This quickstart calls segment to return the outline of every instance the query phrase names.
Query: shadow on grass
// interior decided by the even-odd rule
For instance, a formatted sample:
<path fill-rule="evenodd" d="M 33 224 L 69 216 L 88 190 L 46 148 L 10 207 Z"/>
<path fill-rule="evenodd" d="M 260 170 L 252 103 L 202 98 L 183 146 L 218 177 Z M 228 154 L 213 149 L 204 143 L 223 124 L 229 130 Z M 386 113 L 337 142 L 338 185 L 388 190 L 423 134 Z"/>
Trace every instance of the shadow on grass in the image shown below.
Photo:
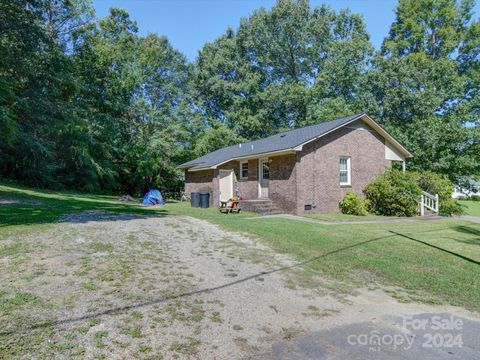
<path fill-rule="evenodd" d="M 443 248 L 429 243 L 425 241 L 419 240 L 405 234 L 400 233 L 390 230 L 389 232 L 391 233 L 402 237 L 430 247 L 441 251 L 457 257 L 469 262 L 473 263 L 480 266 L 480 262 L 476 260 L 457 253 Z"/>
<path fill-rule="evenodd" d="M 471 226 L 459 225 L 460 226 L 455 226 L 454 229 L 459 232 L 464 233 L 471 235 L 479 236 L 480 238 L 480 229 Z"/>
<path fill-rule="evenodd" d="M 458 225 L 460 226 L 455 226 L 453 229 L 460 233 L 466 234 L 469 235 L 477 236 L 476 238 L 464 239 L 450 238 L 451 240 L 462 243 L 470 245 L 479 245 L 480 247 L 480 230 L 470 226 Z"/>
<path fill-rule="evenodd" d="M 0 191 L 0 198 L 6 199 L 12 202 L 0 204 L 0 228 L 15 225 L 21 225 L 44 224 L 57 222 L 64 215 L 78 213 L 86 211 L 98 211 L 98 216 L 85 217 L 89 221 L 99 221 L 128 220 L 128 216 L 113 217 L 111 216 L 101 216 L 102 212 L 120 213 L 129 214 L 130 218 L 140 217 L 156 217 L 168 215 L 168 211 L 158 207 L 150 208 L 143 208 L 137 203 L 121 203 L 117 201 L 100 196 L 89 195 L 59 194 L 35 191 L 27 194 L 20 191 Z"/>
<path fill-rule="evenodd" d="M 440 232 L 443 230 L 454 230 L 460 233 L 465 233 L 463 234 L 478 236 L 478 238 L 464 239 L 459 239 L 452 237 L 448 237 L 448 239 L 466 244 L 473 245 L 480 245 L 480 230 L 471 226 L 457 225 L 459 226 L 440 228 L 433 230 L 436 232 Z M 426 231 L 420 231 L 408 232 L 402 231 L 402 235 L 418 235 L 424 233 L 432 232 L 432 230 L 428 230 Z"/>
<path fill-rule="evenodd" d="M 43 328 L 53 327 L 83 321 L 94 318 L 110 315 L 116 315 L 128 311 L 141 308 L 163 303 L 169 301 L 192 296 L 204 293 L 213 292 L 255 279 L 256 278 L 270 275 L 279 272 L 300 267 L 319 260 L 328 256 L 332 255 L 373 242 L 398 236 L 396 235 L 388 235 L 364 241 L 351 245 L 339 248 L 297 263 L 287 266 L 281 267 L 267 271 L 263 271 L 237 280 L 216 286 L 191 291 L 169 296 L 158 298 L 151 301 L 142 302 L 113 308 L 82 316 L 59 320 L 54 321 L 48 320 L 22 329 L 0 332 L 0 336 L 7 336 L 19 334 Z"/>

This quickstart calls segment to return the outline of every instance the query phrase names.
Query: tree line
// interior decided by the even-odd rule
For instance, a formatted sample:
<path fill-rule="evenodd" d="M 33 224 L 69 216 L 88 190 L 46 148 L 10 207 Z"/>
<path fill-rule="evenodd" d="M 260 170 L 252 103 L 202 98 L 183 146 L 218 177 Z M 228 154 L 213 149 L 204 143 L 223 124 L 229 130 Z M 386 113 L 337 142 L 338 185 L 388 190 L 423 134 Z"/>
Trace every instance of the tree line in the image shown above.
<path fill-rule="evenodd" d="M 139 36 L 137 24 L 124 9 L 112 8 L 108 17 L 98 19 L 89 0 L 0 0 L 0 177 L 39 187 L 70 188 L 93 192 L 125 192 L 137 194 L 150 187 L 174 191 L 182 188 L 181 174 L 176 168 L 177 164 L 224 146 L 366 110 L 414 154 L 408 168 L 421 171 L 429 170 L 445 174 L 452 179 L 464 175 L 480 175 L 480 20 L 473 15 L 474 0 L 400 0 L 395 10 L 395 19 L 379 50 L 373 48 L 362 16 L 346 10 L 335 11 L 325 5 L 312 8 L 307 0 L 280 0 L 270 9 L 260 8 L 215 40 L 204 45 L 192 63 L 170 44 L 166 37 L 153 34 Z"/>

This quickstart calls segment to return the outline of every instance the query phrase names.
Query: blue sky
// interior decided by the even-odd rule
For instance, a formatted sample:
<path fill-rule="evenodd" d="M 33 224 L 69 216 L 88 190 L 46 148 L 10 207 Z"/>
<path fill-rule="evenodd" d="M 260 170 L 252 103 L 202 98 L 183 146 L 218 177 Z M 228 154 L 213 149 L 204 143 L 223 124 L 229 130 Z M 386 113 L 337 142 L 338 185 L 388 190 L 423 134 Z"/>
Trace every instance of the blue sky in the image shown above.
<path fill-rule="evenodd" d="M 229 25 L 236 29 L 241 17 L 248 16 L 255 9 L 261 7 L 270 8 L 276 0 L 94 0 L 94 6 L 98 17 L 107 16 L 109 7 L 118 7 L 126 9 L 133 19 L 137 21 L 140 34 L 156 33 L 167 36 L 171 44 L 186 55 L 189 60 L 193 60 L 205 42 L 213 41 L 223 33 Z M 394 18 L 394 10 L 397 0 L 328 0 L 324 1 L 310 0 L 311 7 L 326 3 L 335 9 L 350 8 L 353 12 L 363 14 L 373 44 L 377 49 L 386 35 Z M 477 3 L 475 18 L 479 12 L 479 6 Z"/>

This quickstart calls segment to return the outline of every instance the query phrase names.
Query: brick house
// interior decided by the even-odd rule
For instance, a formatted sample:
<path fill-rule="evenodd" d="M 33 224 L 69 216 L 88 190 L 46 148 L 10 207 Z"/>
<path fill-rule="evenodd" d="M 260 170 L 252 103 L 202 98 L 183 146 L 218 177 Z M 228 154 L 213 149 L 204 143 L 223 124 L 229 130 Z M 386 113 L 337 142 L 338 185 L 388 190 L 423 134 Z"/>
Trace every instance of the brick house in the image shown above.
<path fill-rule="evenodd" d="M 284 132 L 256 141 L 226 147 L 180 165 L 185 171 L 185 190 L 187 194 L 198 191 L 210 193 L 211 206 L 218 206 L 220 201 L 238 195 L 247 199 L 241 203 L 244 209 L 267 213 L 278 212 L 286 212 L 298 214 L 309 212 L 325 212 L 338 210 L 338 204 L 347 191 L 353 191 L 360 194 L 366 185 L 395 161 L 402 162 L 405 169 L 405 159 L 413 156 L 407 150 L 367 114 L 362 113 L 330 121 Z"/>

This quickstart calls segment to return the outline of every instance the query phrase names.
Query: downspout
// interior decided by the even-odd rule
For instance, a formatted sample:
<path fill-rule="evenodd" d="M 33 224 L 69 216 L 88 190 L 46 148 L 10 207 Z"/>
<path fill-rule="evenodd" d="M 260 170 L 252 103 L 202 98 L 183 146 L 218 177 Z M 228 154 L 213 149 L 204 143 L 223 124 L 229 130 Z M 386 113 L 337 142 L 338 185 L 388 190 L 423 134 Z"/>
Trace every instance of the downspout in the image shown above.
<path fill-rule="evenodd" d="M 312 176 L 313 182 L 313 189 L 312 200 L 311 202 L 312 208 L 316 208 L 316 166 L 317 162 L 316 159 L 317 157 L 318 143 L 319 142 L 315 141 L 314 149 L 313 164 L 312 168 L 313 172 Z"/>

